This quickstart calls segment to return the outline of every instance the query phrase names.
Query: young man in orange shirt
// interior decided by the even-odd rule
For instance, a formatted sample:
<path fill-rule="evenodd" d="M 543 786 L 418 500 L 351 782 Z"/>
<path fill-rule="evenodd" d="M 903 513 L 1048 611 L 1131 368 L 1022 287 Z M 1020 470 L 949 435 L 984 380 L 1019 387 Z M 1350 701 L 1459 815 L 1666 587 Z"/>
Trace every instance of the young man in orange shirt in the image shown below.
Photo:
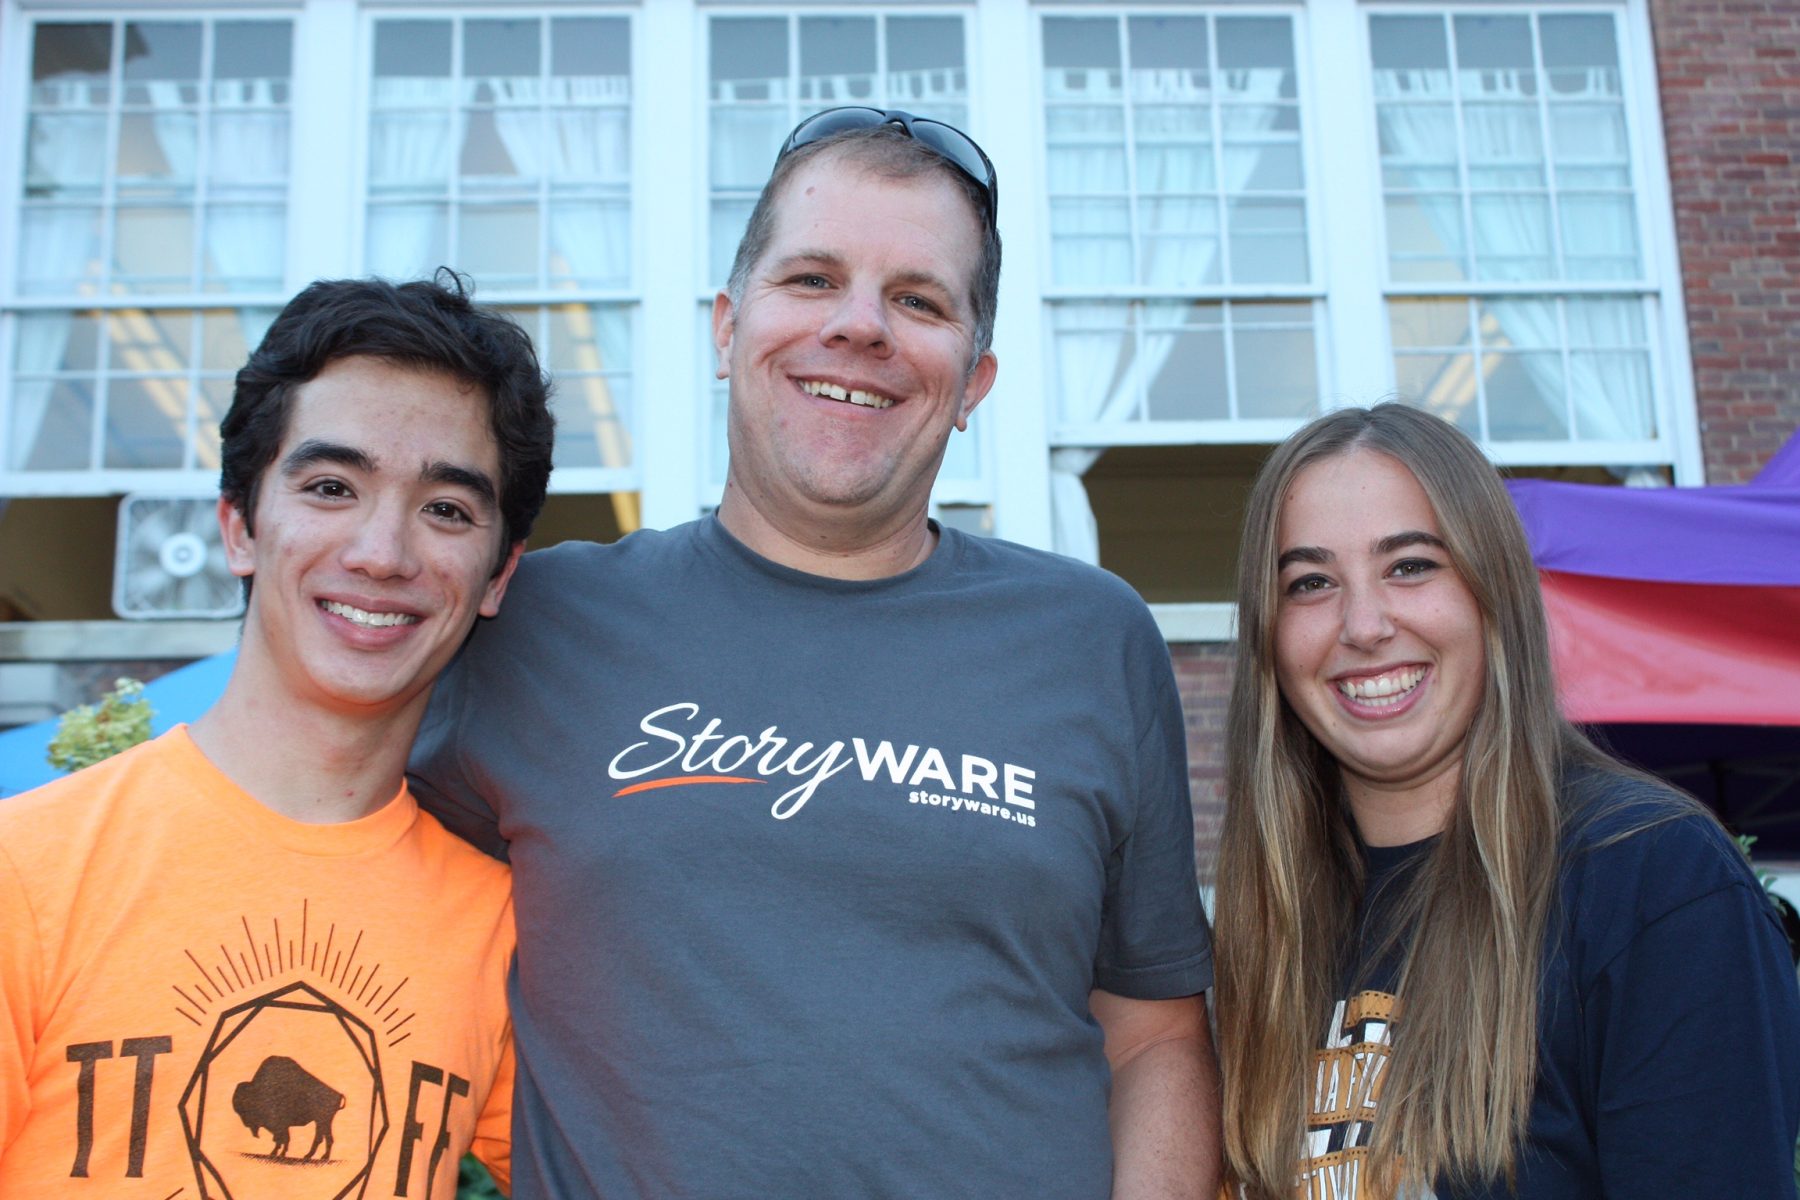
<path fill-rule="evenodd" d="M 441 283 L 319 282 L 285 307 L 243 371 L 224 425 L 220 515 L 230 570 L 246 579 L 248 603 L 236 668 L 220 702 L 194 723 L 0 807 L 0 1195 L 207 1197 L 453 1196 L 460 1155 L 471 1147 L 505 1179 L 508 1166 L 512 1050 L 503 988 L 514 941 L 508 872 L 419 812 L 402 779 L 405 760 L 435 679 L 479 617 L 494 615 L 544 496 L 553 440 L 546 385 L 527 337 L 503 317 L 473 306 L 454 277 Z"/>

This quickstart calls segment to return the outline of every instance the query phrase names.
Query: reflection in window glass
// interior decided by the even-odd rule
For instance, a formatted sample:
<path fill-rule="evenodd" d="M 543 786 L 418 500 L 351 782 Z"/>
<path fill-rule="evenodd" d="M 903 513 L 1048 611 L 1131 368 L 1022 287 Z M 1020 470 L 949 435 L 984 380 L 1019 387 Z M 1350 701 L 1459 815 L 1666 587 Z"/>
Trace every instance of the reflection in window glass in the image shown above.
<path fill-rule="evenodd" d="M 1317 413 L 1319 401 L 1315 316 L 1312 302 L 1139 301 L 1051 305 L 1058 418 L 1067 426 L 1113 425 L 1136 422 L 1302 419 Z"/>
<path fill-rule="evenodd" d="M 233 378 L 276 314 L 274 309 L 123 309 L 34 312 L 19 317 L 12 381 L 6 469 L 27 471 L 115 469 L 213 471 L 218 470 L 218 422 L 230 400 Z"/>
<path fill-rule="evenodd" d="M 1311 274 L 1292 21 L 1284 16 L 1157 15 L 1113 17 L 1045 16 L 1042 29 L 1053 283 L 1062 288 L 1136 286 L 1179 290 L 1235 284 L 1304 284 Z"/>
<path fill-rule="evenodd" d="M 595 468 L 624 469 L 632 466 L 636 376 L 632 364 L 632 307 L 624 304 L 569 303 L 507 310 L 533 338 L 543 367 L 555 377 L 556 387 L 552 402 L 557 422 L 554 460 L 557 468 Z"/>
<path fill-rule="evenodd" d="M 277 292 L 283 284 L 280 248 L 285 242 L 292 23 L 288 20 L 188 20 L 69 23 L 42 21 L 33 30 L 33 80 L 27 111 L 21 247 L 15 279 L 21 294 L 40 296 Z"/>
<path fill-rule="evenodd" d="M 714 16 L 708 24 L 708 80 L 710 249 L 703 288 L 710 290 L 724 283 L 738 240 L 783 139 L 802 117 L 823 108 L 848 104 L 900 109 L 968 128 L 968 88 L 963 17 L 867 13 L 850 16 Z"/>
<path fill-rule="evenodd" d="M 630 194 L 630 23 L 627 17 L 555 16 L 424 20 L 400 17 L 376 21 L 365 260 L 368 270 L 390 278 L 426 278 L 441 264 L 468 271 L 486 288 L 499 292 L 625 289 L 632 277 Z"/>
<path fill-rule="evenodd" d="M 1639 441 L 1657 436 L 1653 414 L 1651 370 L 1643 300 L 1631 296 L 1587 297 L 1513 296 L 1502 298 L 1392 299 L 1387 306 L 1399 397 L 1453 421 L 1477 438 L 1499 442 L 1582 440 Z"/>
<path fill-rule="evenodd" d="M 1369 27 L 1386 210 L 1390 277 L 1396 282 L 1636 280 L 1643 272 L 1618 53 L 1610 14 L 1373 15 Z"/>

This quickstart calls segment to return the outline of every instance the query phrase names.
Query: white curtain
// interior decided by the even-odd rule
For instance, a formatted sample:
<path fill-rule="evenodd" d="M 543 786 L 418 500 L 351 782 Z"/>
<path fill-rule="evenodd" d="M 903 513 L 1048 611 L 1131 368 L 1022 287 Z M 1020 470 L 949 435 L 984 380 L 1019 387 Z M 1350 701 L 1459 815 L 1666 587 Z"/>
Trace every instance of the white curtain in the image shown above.
<path fill-rule="evenodd" d="M 450 105 L 452 80 L 433 78 L 395 77 L 375 79 L 369 172 L 372 193 L 401 190 L 440 192 L 448 188 L 454 144 Z M 395 278 L 411 277 L 438 265 L 430 260 L 446 246 L 443 204 L 427 202 L 408 204 L 372 204 L 369 209 L 368 258 L 371 272 Z"/>
<path fill-rule="evenodd" d="M 497 131 L 521 178 L 532 180 L 548 177 L 554 187 L 606 188 L 624 194 L 629 178 L 629 109 L 613 103 L 629 96 L 629 79 L 622 76 L 566 79 L 496 78 L 483 81 L 493 88 Z M 624 203 L 605 205 L 582 199 L 559 203 L 553 201 L 548 215 L 551 253 L 562 255 L 571 276 L 584 280 L 624 281 L 628 274 L 630 259 L 629 207 Z"/>
<path fill-rule="evenodd" d="M 271 80 L 249 80 L 215 84 L 209 150 L 209 203 L 205 232 L 205 247 L 212 277 L 249 288 L 277 286 L 283 275 L 285 209 L 284 196 L 289 173 L 289 123 L 286 111 L 276 106 Z"/>
<path fill-rule="evenodd" d="M 1576 420 L 1570 437 L 1629 440 L 1652 436 L 1648 378 L 1639 354 L 1584 354 L 1570 353 L 1567 380 L 1554 356 L 1522 354 L 1518 361 L 1552 404 L 1570 397 Z M 1482 194 L 1473 198 L 1473 249 L 1479 278 L 1553 282 L 1561 276 L 1553 259 L 1547 200 L 1543 195 Z M 1474 104 L 1463 108 L 1464 131 L 1471 158 L 1492 164 L 1484 169 L 1549 171 L 1533 108 L 1522 113 L 1511 106 Z M 1399 162 L 1455 163 L 1456 129 L 1439 108 L 1384 103 L 1377 108 L 1381 139 Z M 1562 347 L 1554 301 L 1509 300 L 1488 305 L 1508 341 L 1520 347 Z M 1619 345 L 1633 319 L 1633 301 L 1569 301 L 1568 316 L 1569 346 Z M 1616 247 L 1620 240 L 1614 207 L 1564 205 L 1561 210 L 1564 246 Z M 1450 103 L 1455 80 L 1443 71 L 1394 71 L 1383 93 Z M 1616 123 L 1610 106 L 1558 108 L 1558 128 L 1573 136 L 1587 117 L 1594 145 L 1611 145 Z M 1460 210 L 1454 206 L 1420 204 L 1427 221 L 1445 247 L 1463 246 Z M 1483 72 L 1483 98 L 1507 99 L 1530 94 L 1513 72 Z M 1617 95 L 1609 72 L 1591 71 L 1587 86 L 1594 99 L 1612 100 Z M 1559 102 L 1584 97 L 1559 94 Z M 1623 345 L 1642 343 L 1640 334 Z"/>
<path fill-rule="evenodd" d="M 1175 346 L 1189 307 L 1186 303 L 1152 301 L 1136 306 L 1143 336 L 1134 348 L 1130 328 L 1115 340 L 1058 337 L 1057 348 L 1064 421 L 1072 423 L 1121 423 L 1135 418 L 1138 406 Z M 1157 199 L 1157 192 L 1212 191 L 1216 179 L 1226 194 L 1242 192 L 1260 164 L 1256 151 L 1222 155 L 1222 177 L 1214 170 L 1210 133 L 1206 142 L 1139 148 L 1139 221 L 1161 204 L 1175 207 L 1158 215 L 1157 228 L 1180 229 L 1182 210 L 1216 204 L 1210 197 Z M 1061 553 L 1096 564 L 1099 556 L 1097 525 L 1081 478 L 1103 452 L 1101 447 L 1061 447 L 1051 453 L 1051 495 L 1054 548 Z M 1140 237 L 1139 283 L 1162 287 L 1194 287 L 1216 279 L 1220 237 Z M 1236 102 L 1223 113 L 1231 138 L 1265 133 L 1275 127 L 1283 72 L 1277 68 L 1222 72 L 1226 99 Z M 1132 94 L 1139 104 L 1183 104 L 1184 108 L 1160 110 L 1175 122 L 1210 129 L 1209 97 L 1197 91 L 1192 72 L 1160 68 L 1133 73 Z M 1114 155 L 1123 157 L 1122 143 L 1117 146 L 1088 146 L 1079 150 L 1051 146 L 1050 193 L 1080 191 L 1096 170 L 1110 170 Z M 1071 108 L 1058 115 L 1058 134 L 1083 143 L 1111 134 L 1123 137 L 1114 108 Z M 1071 320 L 1117 320 L 1118 305 L 1064 309 Z M 1104 271 L 1104 245 L 1094 252 L 1093 268 Z"/>
<path fill-rule="evenodd" d="M 1172 351 L 1189 312 L 1189 303 L 1178 301 L 1152 301 L 1122 311 L 1135 315 L 1141 338 L 1130 327 L 1117 337 L 1093 334 L 1057 337 L 1057 369 L 1064 405 L 1098 403 L 1093 421 L 1122 424 L 1135 418 L 1135 411 Z M 1061 447 L 1051 451 L 1051 491 L 1053 546 L 1058 552 L 1093 564 L 1099 561 L 1098 529 L 1082 478 L 1100 457 L 1103 447 Z M 1117 323 L 1122 310 L 1118 305 L 1059 306 L 1059 324 Z"/>
<path fill-rule="evenodd" d="M 72 316 L 65 312 L 37 312 L 19 317 L 12 396 L 13 413 L 8 470 L 24 470 L 33 458 L 55 384 L 52 379 L 20 377 L 46 374 L 62 367 Z M 87 466 L 88 447 L 83 446 L 73 460 Z M 69 456 L 51 455 L 53 461 L 64 462 Z"/>
<path fill-rule="evenodd" d="M 105 113 L 86 110 L 86 93 L 82 85 L 49 82 L 34 86 L 55 91 L 56 112 L 33 120 L 27 154 L 28 176 L 34 187 L 44 187 L 63 198 L 85 191 L 96 194 L 105 174 Z M 88 265 L 100 252 L 95 208 L 26 208 L 22 214 L 18 267 L 19 290 L 26 294 L 67 293 L 90 274 Z M 69 312 L 44 311 L 20 316 L 15 352 L 11 418 L 6 433 L 7 469 L 24 469 L 36 450 L 54 387 L 52 380 L 19 377 L 53 372 L 62 366 L 72 318 Z M 88 453 L 85 445 L 75 457 L 85 465 Z"/>

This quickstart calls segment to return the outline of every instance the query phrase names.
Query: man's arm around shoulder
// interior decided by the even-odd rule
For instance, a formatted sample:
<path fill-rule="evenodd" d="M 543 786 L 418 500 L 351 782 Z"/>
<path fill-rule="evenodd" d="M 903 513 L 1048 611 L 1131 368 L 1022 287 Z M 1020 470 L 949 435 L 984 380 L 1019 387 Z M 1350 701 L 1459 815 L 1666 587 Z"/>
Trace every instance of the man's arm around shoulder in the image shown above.
<path fill-rule="evenodd" d="M 1213 1200 L 1218 1195 L 1220 1163 L 1220 1081 L 1203 995 L 1163 1000 L 1138 1000 L 1096 989 L 1090 996 L 1091 1011 L 1105 1035 L 1105 1053 L 1113 1075 L 1109 1120 L 1115 1153 L 1113 1200 Z"/>

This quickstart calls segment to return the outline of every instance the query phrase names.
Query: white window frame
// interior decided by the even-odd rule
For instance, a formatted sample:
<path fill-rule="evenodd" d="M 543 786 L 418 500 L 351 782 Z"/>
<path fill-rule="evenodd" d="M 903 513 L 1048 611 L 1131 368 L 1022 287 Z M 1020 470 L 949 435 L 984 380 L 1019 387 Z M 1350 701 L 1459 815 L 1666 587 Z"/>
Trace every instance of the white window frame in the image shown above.
<path fill-rule="evenodd" d="M 1381 391 L 1391 395 L 1397 386 L 1387 318 L 1388 299 L 1529 296 L 1555 298 L 1594 296 L 1634 298 L 1642 302 L 1656 436 L 1648 439 L 1614 440 L 1485 441 L 1482 448 L 1500 466 L 1601 466 L 1622 470 L 1642 466 L 1670 467 L 1677 484 L 1701 485 L 1704 479 L 1673 212 L 1647 7 L 1641 0 L 1615 4 L 1526 0 L 1506 4 L 1376 2 L 1357 5 L 1355 39 L 1361 89 L 1357 106 L 1366 116 L 1368 188 L 1372 230 L 1369 278 L 1379 282 L 1374 307 L 1384 359 Z M 1507 14 L 1606 15 L 1614 18 L 1631 160 L 1631 179 L 1640 243 L 1640 274 L 1634 284 L 1551 281 L 1528 283 L 1415 283 L 1391 281 L 1375 133 L 1370 18 L 1377 15 L 1503 15 Z M 1313 0 L 1315 7 L 1339 6 L 1352 0 Z"/>
<path fill-rule="evenodd" d="M 1047 380 L 1056 375 L 1053 307 L 1060 303 L 1174 300 L 1225 305 L 1273 301 L 1310 303 L 1313 317 L 1314 369 L 1322 403 L 1330 393 L 1332 354 L 1328 314 L 1332 308 L 1323 235 L 1321 177 L 1311 66 L 1317 59 L 1311 27 L 1311 4 L 1215 3 L 1134 3 L 1102 6 L 1043 4 L 1033 10 L 1031 72 L 1035 201 L 1041 210 L 1038 243 L 1031 249 L 1044 267 L 1045 282 L 1037 305 L 1039 352 Z M 1076 287 L 1055 285 L 1047 279 L 1052 250 L 1049 211 L 1047 105 L 1043 76 L 1045 18 L 1108 18 L 1122 24 L 1135 15 L 1187 15 L 1288 18 L 1293 35 L 1296 105 L 1300 120 L 1300 154 L 1303 171 L 1308 277 L 1307 283 L 1220 284 L 1189 288 L 1148 286 Z M 1053 392 L 1046 394 L 1049 450 L 1148 446 L 1275 443 L 1304 424 L 1305 419 L 1228 418 L 1201 420 L 1130 419 L 1116 422 L 1069 422 L 1055 414 Z M 1227 363 L 1234 350 L 1227 338 Z M 1128 133 L 1127 154 L 1135 152 Z"/>
<path fill-rule="evenodd" d="M 568 303 L 624 308 L 632 329 L 632 409 L 626 425 L 633 451 L 629 467 L 557 467 L 549 477 L 550 494 L 594 494 L 642 491 L 650 474 L 646 469 L 645 409 L 653 402 L 646 388 L 642 253 L 646 232 L 641 181 L 657 173 L 646 150 L 641 56 L 645 48 L 643 11 L 635 6 L 607 3 L 563 5 L 541 1 L 534 4 L 368 5 L 360 9 L 356 85 L 357 152 L 353 167 L 351 219 L 348 230 L 351 275 L 365 274 L 369 202 L 369 147 L 373 117 L 375 28 L 378 22 L 397 20 L 451 21 L 453 79 L 461 77 L 456 55 L 468 21 L 488 19 L 548 19 L 591 16 L 625 20 L 629 29 L 631 73 L 629 128 L 631 132 L 630 242 L 632 258 L 624 287 L 558 290 L 533 287 L 502 290 L 481 288 L 481 279 L 475 278 L 478 302 L 511 309 L 540 309 Z M 454 173 L 445 197 L 447 204 L 460 205 L 463 199 Z M 548 346 L 537 344 L 540 359 L 548 354 Z M 527 327 L 536 342 L 537 327 Z"/>
<path fill-rule="evenodd" d="M 292 254 L 288 261 L 282 292 L 162 292 L 140 295 L 21 295 L 17 277 L 28 111 L 36 28 L 45 24 L 121 24 L 144 21 L 161 23 L 269 20 L 290 22 L 293 33 L 289 102 L 291 152 L 285 220 L 288 231 L 295 227 L 298 137 L 296 130 L 304 104 L 302 76 L 304 13 L 299 5 L 287 4 L 241 8 L 226 4 L 125 8 L 116 5 L 87 7 L 44 3 L 9 3 L 0 10 L 0 78 L 8 81 L 0 98 L 0 200 L 0 451 L 0 496 L 27 498 L 100 496 L 130 492 L 189 493 L 217 488 L 217 470 L 202 468 L 131 469 L 101 466 L 74 470 L 34 471 L 8 469 L 14 387 L 13 373 L 20 317 L 35 312 L 184 311 L 196 319 L 206 310 L 279 309 L 291 295 Z M 110 182 L 101 206 L 108 218 L 117 208 Z M 192 360 L 185 372 L 190 383 L 202 373 L 198 360 Z M 119 97 L 109 109 L 109 121 L 117 121 Z M 190 406 L 187 424 L 191 439 L 195 414 Z M 104 436 L 98 420 L 93 436 Z"/>

